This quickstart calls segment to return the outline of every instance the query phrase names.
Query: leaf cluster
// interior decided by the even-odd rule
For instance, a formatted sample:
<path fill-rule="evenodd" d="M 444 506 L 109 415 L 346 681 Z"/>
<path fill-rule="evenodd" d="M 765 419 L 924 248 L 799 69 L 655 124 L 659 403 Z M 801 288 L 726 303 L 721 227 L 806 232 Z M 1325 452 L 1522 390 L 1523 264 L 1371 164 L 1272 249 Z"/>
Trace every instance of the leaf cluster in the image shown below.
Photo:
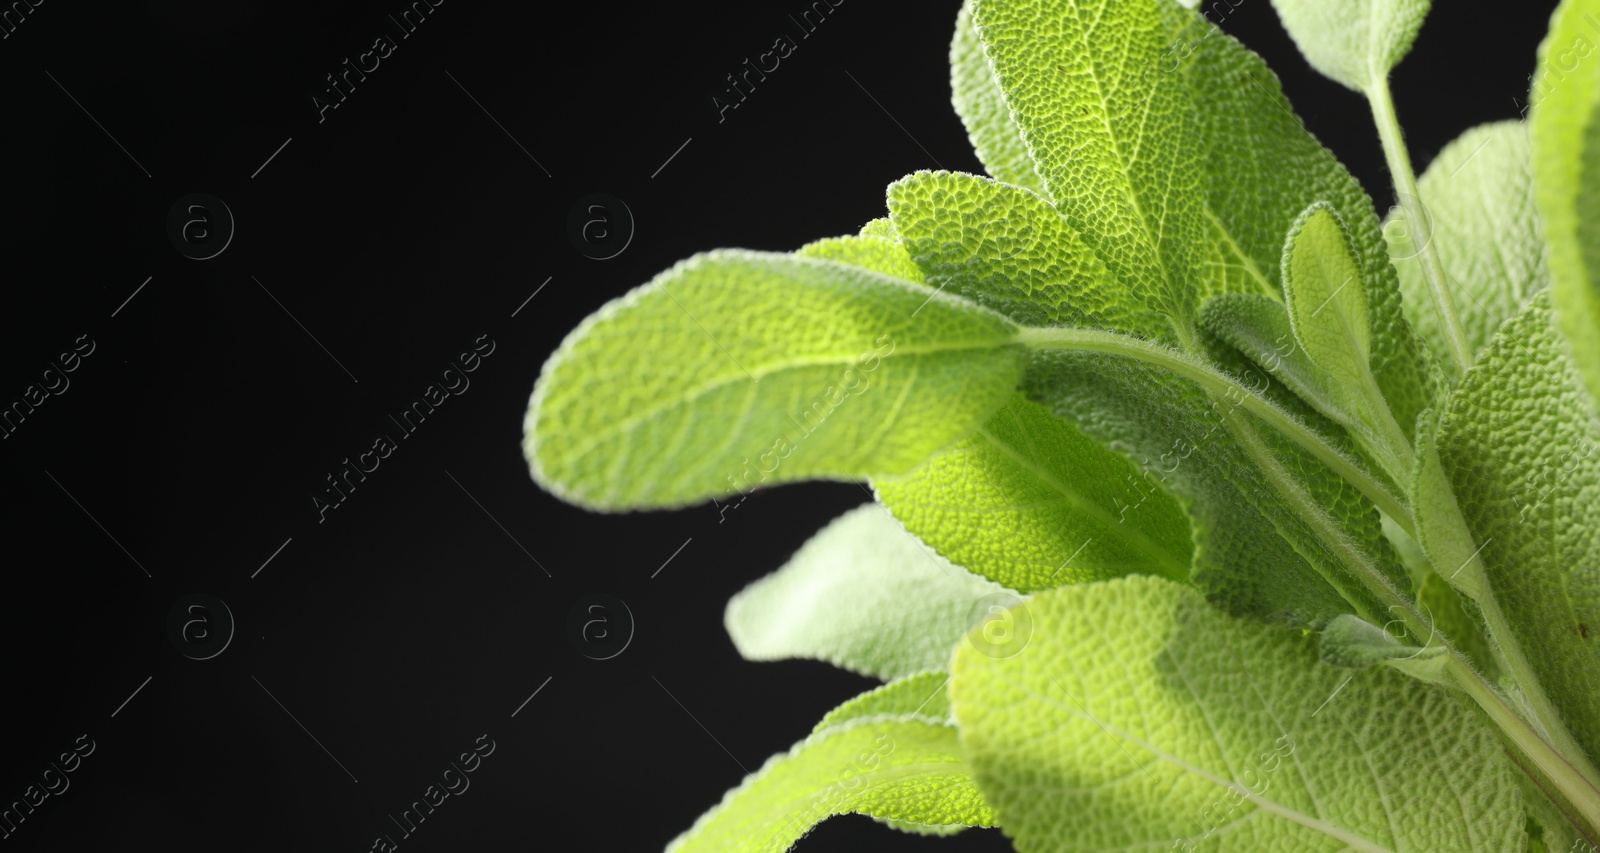
<path fill-rule="evenodd" d="M 831 712 L 792 751 L 772 758 L 669 846 L 675 851 L 785 851 L 826 816 L 859 812 L 899 830 L 934 835 L 997 826 L 1023 851 L 1171 850 L 1555 851 L 1600 838 L 1600 417 L 1600 120 L 1600 0 L 1565 0 L 1542 52 L 1531 119 L 1469 129 L 1416 179 L 1388 90 L 1388 76 L 1420 32 L 1429 0 L 1273 0 L 1281 19 L 1310 65 L 1368 99 L 1400 204 L 1385 221 L 1350 173 L 1304 129 L 1263 60 L 1177 0 L 967 0 L 950 45 L 952 100 L 988 173 L 915 172 L 888 187 L 886 217 L 790 253 L 719 250 L 690 258 L 585 319 L 544 366 L 527 412 L 525 450 L 535 481 L 563 499 L 600 511 L 683 507 L 782 483 L 821 479 L 870 483 L 875 499 L 820 530 L 790 561 L 728 602 L 726 628 L 746 659 L 815 658 L 886 682 Z"/>

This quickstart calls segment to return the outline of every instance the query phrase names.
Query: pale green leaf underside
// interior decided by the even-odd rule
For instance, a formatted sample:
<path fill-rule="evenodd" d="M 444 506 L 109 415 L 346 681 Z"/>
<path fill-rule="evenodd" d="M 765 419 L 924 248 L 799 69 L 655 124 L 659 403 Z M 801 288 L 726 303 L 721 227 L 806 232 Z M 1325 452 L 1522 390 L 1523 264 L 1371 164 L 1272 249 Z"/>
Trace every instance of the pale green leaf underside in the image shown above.
<path fill-rule="evenodd" d="M 1481 125 L 1462 134 L 1435 157 L 1417 184 L 1430 221 L 1431 241 L 1441 260 L 1472 352 L 1482 351 L 1502 323 L 1516 314 L 1527 299 L 1547 285 L 1549 278 L 1542 233 L 1534 200 L 1531 145 L 1526 126 L 1516 120 Z M 1404 217 L 1394 212 L 1385 223 L 1405 299 L 1415 309 L 1410 314 L 1413 325 L 1437 354 L 1450 352 L 1431 301 L 1416 245 L 1404 228 Z M 1453 360 L 1440 360 L 1453 371 Z"/>
<path fill-rule="evenodd" d="M 1382 667 L 1353 671 L 1320 663 L 1314 638 L 1222 615 L 1185 587 L 1156 578 L 1131 577 L 1044 592 L 1028 603 L 1035 625 L 1034 641 L 1020 654 L 1000 661 L 963 648 L 956 658 L 950 690 L 966 753 L 985 797 L 1022 853 L 1188 849 L 1243 851 L 1507 851 L 1523 849 L 1523 812 L 1514 772 L 1490 728 L 1450 695 Z"/>
<path fill-rule="evenodd" d="M 1286 29 L 1310 64 L 1322 74 L 1354 90 L 1365 91 L 1375 82 L 1385 77 L 1408 53 L 1431 6 L 1431 0 L 1272 0 Z"/>
<path fill-rule="evenodd" d="M 856 479 L 907 472 L 941 449 L 968 435 L 1010 397 L 1020 376 L 1023 352 L 1009 343 L 1016 327 L 998 314 L 916 284 L 834 261 L 726 249 L 693 257 L 600 309 L 571 333 L 545 366 L 529 403 L 524 449 L 536 481 L 567 501 L 602 510 L 683 506 L 760 486 L 809 479 Z"/>
<path fill-rule="evenodd" d="M 852 698 L 828 713 L 813 729 L 813 733 L 837 726 L 854 719 L 886 714 L 897 715 L 912 714 L 952 723 L 947 690 L 948 672 L 940 670 L 926 672 L 899 678 Z"/>
<path fill-rule="evenodd" d="M 1600 454 L 1600 431 L 1550 316 L 1549 294 L 1536 295 L 1481 354 L 1451 400 L 1437 435 L 1439 461 L 1455 488 L 1463 516 L 1484 547 L 1479 555 L 1490 585 L 1541 682 L 1572 733 L 1592 758 L 1600 751 L 1600 615 Z"/>
<path fill-rule="evenodd" d="M 1017 601 L 1017 595 L 944 559 L 917 541 L 881 506 L 868 503 L 839 517 L 812 537 L 781 569 L 752 583 L 728 602 L 724 623 L 740 654 L 751 660 L 815 658 L 864 675 L 892 679 L 948 667 L 952 649 L 976 619 L 986 616 L 985 601 Z"/>
<path fill-rule="evenodd" d="M 812 735 L 787 753 L 774 756 L 666 848 L 671 853 L 784 853 L 819 821 L 836 814 L 858 813 L 889 820 L 935 827 L 953 825 L 992 826 L 994 816 L 975 787 L 962 755 L 956 728 L 925 718 L 908 715 L 859 718 Z"/>
<path fill-rule="evenodd" d="M 958 564 L 1017 590 L 1031 591 L 1142 571 L 1187 581 L 1191 556 L 1188 520 L 1170 495 L 1133 465 L 1039 405 L 1018 395 L 972 436 L 906 477 L 873 480 L 879 499 L 913 532 Z"/>
<path fill-rule="evenodd" d="M 1600 120 L 1600 63 L 1594 55 L 1600 42 L 1600 0 L 1566 0 L 1559 7 L 1540 51 L 1529 99 L 1533 106 L 1530 123 L 1534 155 L 1535 196 L 1548 244 L 1553 303 L 1560 326 L 1568 338 L 1581 377 L 1592 395 L 1600 398 Z"/>
<path fill-rule="evenodd" d="M 966 128 L 975 152 L 989 174 L 997 180 L 1043 193 L 1044 187 L 997 83 L 982 44 L 972 25 L 971 9 L 973 0 L 966 0 L 958 13 L 950 54 L 952 103 Z"/>

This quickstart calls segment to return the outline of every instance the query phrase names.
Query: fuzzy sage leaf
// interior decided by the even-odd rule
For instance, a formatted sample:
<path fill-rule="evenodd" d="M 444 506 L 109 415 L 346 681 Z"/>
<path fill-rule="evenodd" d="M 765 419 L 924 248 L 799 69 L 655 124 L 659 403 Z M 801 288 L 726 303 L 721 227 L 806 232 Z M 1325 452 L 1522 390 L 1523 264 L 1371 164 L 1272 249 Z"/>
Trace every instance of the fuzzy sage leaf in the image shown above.
<path fill-rule="evenodd" d="M 1317 71 L 1353 90 L 1366 91 L 1382 78 L 1405 57 L 1430 9 L 1431 0 L 1272 0 L 1280 17 L 1302 53 Z"/>
<path fill-rule="evenodd" d="M 784 853 L 819 821 L 836 814 L 858 813 L 921 826 L 993 826 L 993 816 L 970 777 L 954 727 L 913 715 L 860 717 L 813 734 L 787 753 L 774 756 L 666 848 L 669 853 Z"/>
<path fill-rule="evenodd" d="M 1554 328 L 1547 291 L 1504 327 L 1463 380 L 1442 419 L 1436 443 L 1441 472 L 1455 485 L 1462 513 L 1482 544 L 1462 565 L 1438 565 L 1446 576 L 1470 567 L 1483 573 L 1555 707 L 1589 756 L 1600 755 L 1600 694 L 1592 688 L 1600 679 L 1600 469 L 1600 427 L 1579 391 L 1578 378 Z"/>
<path fill-rule="evenodd" d="M 862 674 L 889 679 L 947 667 L 953 646 L 972 624 L 972 612 L 987 598 L 1016 601 L 1017 595 L 936 555 L 914 539 L 882 506 L 867 504 L 840 516 L 816 534 L 779 570 L 751 584 L 728 602 L 724 624 L 742 656 L 753 661 L 798 657 L 820 659 Z"/>
<path fill-rule="evenodd" d="M 1000 316 L 959 299 L 869 270 L 830 261 L 745 251 L 718 251 L 691 258 L 603 308 L 572 332 L 541 373 L 526 416 L 524 449 L 536 481 L 568 501 L 599 510 L 682 506 L 753 489 L 759 485 L 811 479 L 857 480 L 909 471 L 937 450 L 963 438 L 1011 396 L 1022 370 L 1022 350 L 1009 342 L 1016 327 Z"/>
<path fill-rule="evenodd" d="M 1600 38 L 1600 0 L 1564 0 L 1553 19 L 1550 31 L 1540 49 L 1531 100 L 1530 129 L 1533 138 L 1535 195 L 1548 244 L 1553 306 L 1576 360 L 1578 371 L 1591 395 L 1600 399 L 1600 120 L 1600 59 L 1594 55 Z"/>
<path fill-rule="evenodd" d="M 1027 604 L 1035 626 L 1034 640 L 1020 655 L 998 660 L 964 649 L 957 655 L 950 690 L 969 760 L 987 801 L 1023 853 L 1126 849 L 1329 850 L 1521 850 L 1524 820 L 1516 774 L 1488 726 L 1445 693 L 1380 666 L 1353 672 L 1319 662 L 1314 640 L 1271 627 L 1227 618 L 1185 587 L 1155 578 L 1128 578 L 1043 592 Z"/>

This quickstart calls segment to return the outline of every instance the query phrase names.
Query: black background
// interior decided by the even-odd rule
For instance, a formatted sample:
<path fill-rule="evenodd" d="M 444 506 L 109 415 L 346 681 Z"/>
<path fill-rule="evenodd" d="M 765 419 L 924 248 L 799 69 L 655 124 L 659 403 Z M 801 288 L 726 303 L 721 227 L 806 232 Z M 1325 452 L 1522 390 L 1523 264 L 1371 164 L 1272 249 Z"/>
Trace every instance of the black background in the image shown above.
<path fill-rule="evenodd" d="M 5 844 L 15 850 L 137 849 L 364 850 L 387 834 L 403 849 L 659 849 L 761 762 L 801 738 L 825 711 L 872 683 L 817 662 L 742 663 L 720 623 L 726 598 L 782 561 L 825 521 L 867 498 L 856 485 L 804 485 L 764 491 L 722 520 L 715 508 L 601 517 L 559 503 L 532 484 L 519 446 L 526 399 L 543 359 L 588 312 L 692 252 L 726 245 L 784 251 L 882 216 L 884 185 L 917 168 L 982 171 L 949 104 L 947 49 L 957 3 L 843 3 L 805 40 L 790 21 L 807 3 L 532 4 L 444 2 L 404 40 L 388 19 L 408 6 L 391 2 L 48 2 L 0 41 L 4 357 L 0 386 L 7 406 L 82 334 L 96 344 L 63 393 L 43 404 L 0 444 L 7 496 L 3 532 L 6 732 L 0 802 L 11 802 L 83 733 L 97 749 Z M 1393 83 L 1418 170 L 1452 137 L 1479 122 L 1516 116 L 1553 1 L 1441 4 Z M 1391 197 L 1366 102 L 1308 70 L 1265 0 L 1241 0 L 1223 26 L 1269 59 L 1305 121 L 1387 208 Z M 575 251 L 565 223 L 576 200 L 596 191 L 622 198 L 637 221 L 631 241 L 615 259 L 594 262 Z M 185 659 L 167 639 L 168 609 L 195 591 L 222 598 L 237 623 L 230 646 L 210 661 Z M 225 252 L 204 262 L 182 257 L 165 234 L 173 202 L 196 191 L 222 198 L 237 222 Z M 630 646 L 610 661 L 586 659 L 568 636 L 569 612 L 591 592 L 621 598 L 637 623 Z M 807 849 L 1009 849 L 991 830 L 944 840 L 911 838 L 852 816 L 819 827 Z M 482 335 L 495 345 L 470 382 L 406 439 L 388 423 Z M 496 750 L 409 839 L 390 822 L 484 733 Z M 321 523 L 307 496 L 381 431 L 401 445 Z M 767 51 L 781 33 L 800 45 L 739 107 L 719 116 L 710 98 L 744 59 Z M 383 33 L 399 47 L 320 123 L 309 95 Z"/>

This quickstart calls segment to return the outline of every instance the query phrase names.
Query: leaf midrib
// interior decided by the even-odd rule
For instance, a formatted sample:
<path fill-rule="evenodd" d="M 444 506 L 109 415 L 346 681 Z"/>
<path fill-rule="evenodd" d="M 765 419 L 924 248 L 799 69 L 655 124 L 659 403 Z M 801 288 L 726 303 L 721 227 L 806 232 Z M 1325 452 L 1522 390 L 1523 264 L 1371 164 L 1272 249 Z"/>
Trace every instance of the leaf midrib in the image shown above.
<path fill-rule="evenodd" d="M 1240 266 L 1247 272 L 1249 277 L 1259 284 L 1264 295 L 1281 301 L 1282 295 L 1280 289 L 1268 280 L 1254 259 L 1245 253 L 1230 229 L 1215 213 L 1208 203 L 1203 208 L 1204 213 L 1224 239 L 1224 248 L 1241 262 Z"/>
<path fill-rule="evenodd" d="M 1124 196 L 1142 230 L 1147 245 L 1156 261 L 1155 268 L 1163 286 L 1160 298 L 1170 309 L 1174 289 L 1160 243 L 1140 202 L 1140 197 L 1131 170 L 1134 160 L 1124 155 L 1123 141 L 1111 123 L 1108 106 L 1110 101 L 1088 38 L 1089 32 L 1100 25 L 1099 18 L 1091 25 L 1084 20 L 1080 3 L 1073 0 L 1069 4 L 1083 30 L 1078 42 L 1086 59 L 1083 67 L 1096 92 L 1095 114 L 1103 125 L 1107 140 L 1115 155 L 1113 162 L 1117 163 Z M 1141 129 L 1150 112 L 1153 97 L 1145 99 L 1144 112 L 1141 118 Z M 1104 263 L 1096 246 L 1095 256 Z"/>
<path fill-rule="evenodd" d="M 1080 710 L 1064 705 L 1053 696 L 1040 694 L 1025 684 L 1009 679 L 1002 679 L 1023 695 L 1049 704 L 1075 718 L 1085 720 L 1105 731 L 1148 752 L 1157 759 L 1187 774 L 1238 794 L 1264 811 L 1344 843 L 1353 849 L 1367 853 L 1397 853 L 1340 826 L 1255 794 L 1246 786 L 1224 779 L 1205 769 L 1189 763 L 1130 733 L 1115 724 Z"/>
<path fill-rule="evenodd" d="M 757 387 L 761 379 L 787 371 L 823 366 L 841 367 L 856 364 L 860 357 L 858 353 L 852 356 L 836 356 L 795 359 L 748 371 L 730 372 L 682 394 L 597 430 L 592 431 L 584 442 L 564 451 L 570 458 L 578 458 L 618 435 L 623 434 L 671 409 L 687 406 L 720 389 L 741 382 L 749 382 L 752 388 Z M 882 362 L 903 357 L 975 350 L 1002 350 L 1016 345 L 1000 340 L 981 342 L 964 342 L 957 344 L 933 344 L 914 347 L 898 347 L 892 354 L 879 357 Z"/>
<path fill-rule="evenodd" d="M 997 449 L 1062 496 L 1072 505 L 1099 522 L 1106 531 L 1123 531 L 1121 536 L 1112 535 L 1176 573 L 1172 577 L 1179 579 L 1188 577 L 1189 566 L 1135 528 L 1128 528 L 1118 519 L 1113 519 L 1108 512 L 1026 457 L 1015 448 L 984 427 L 980 427 L 977 432 Z"/>

